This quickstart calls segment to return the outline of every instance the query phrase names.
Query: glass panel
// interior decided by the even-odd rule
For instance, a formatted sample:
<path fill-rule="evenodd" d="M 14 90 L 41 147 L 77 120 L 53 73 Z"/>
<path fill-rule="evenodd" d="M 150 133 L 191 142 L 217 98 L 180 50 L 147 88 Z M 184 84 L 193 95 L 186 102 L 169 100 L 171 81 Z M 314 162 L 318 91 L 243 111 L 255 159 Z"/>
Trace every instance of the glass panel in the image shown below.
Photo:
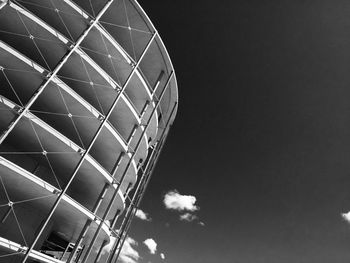
<path fill-rule="evenodd" d="M 150 91 L 146 83 L 143 79 L 140 74 L 134 73 L 128 85 L 125 90 L 125 93 L 124 93 L 128 100 L 136 110 L 138 114 L 142 114 L 141 113 L 145 106 L 146 102 L 151 100 L 151 96 Z"/>
<path fill-rule="evenodd" d="M 14 263 L 18 263 L 22 262 L 23 257 L 24 257 L 23 253 L 14 251 L 10 249 L 3 247 L 5 248 L 0 247 L 0 263 L 10 263 L 8 262 Z"/>
<path fill-rule="evenodd" d="M 99 31 L 97 28 L 93 28 L 88 35 L 81 45 L 81 48 L 113 79 L 118 85 L 122 86 L 125 82 L 132 69 L 130 63 L 130 61 L 126 55 L 122 55 L 119 49 L 119 45 L 115 43 L 115 40 L 104 30 Z"/>
<path fill-rule="evenodd" d="M 120 0 L 112 3 L 112 5 L 101 19 L 100 23 L 124 49 L 133 59 L 135 62 L 139 59 L 142 53 L 152 36 L 151 31 L 139 12 L 135 9 L 134 4 L 127 0 Z"/>
<path fill-rule="evenodd" d="M 45 68 L 51 71 L 66 53 L 68 48 L 65 44 L 54 35 L 39 25 L 26 15 L 15 9 L 10 6 L 6 6 L 1 11 L 2 13 L 0 17 L 0 38 L 10 46 L 15 47 L 20 52 Z"/>
<path fill-rule="evenodd" d="M 126 103 L 126 101 L 120 99 L 117 104 L 112 113 L 110 116 L 109 121 L 110 123 L 121 136 L 125 142 L 126 143 L 129 139 L 135 127 L 138 123 L 136 117 L 129 107 Z"/>
<path fill-rule="evenodd" d="M 45 90 L 40 96 L 31 108 L 31 112 L 69 139 L 71 140 L 81 148 L 86 149 L 90 143 L 100 124 L 100 122 L 97 118 L 99 114 L 90 107 L 82 98 L 67 86 L 62 83 L 60 86 L 51 82 Z"/>
<path fill-rule="evenodd" d="M 114 131 L 113 127 L 109 126 L 109 128 L 104 127 L 101 132 L 90 152 L 91 156 L 96 159 L 97 162 L 101 164 L 106 171 L 111 174 L 113 171 L 115 166 L 118 161 L 121 152 L 125 152 L 122 146 L 118 140 L 119 135 Z"/>
<path fill-rule="evenodd" d="M 102 167 L 98 166 L 100 165 L 92 159 L 88 158 L 88 160 L 85 160 L 71 184 L 67 191 L 67 194 L 83 206 L 93 212 L 98 206 L 99 200 L 100 195 L 104 190 L 107 184 L 108 187 L 111 180 L 107 173 L 107 177 L 101 171 Z M 105 201 L 105 199 L 102 200 Z"/>
<path fill-rule="evenodd" d="M 76 40 L 80 36 L 87 26 L 87 22 L 85 18 L 77 11 L 70 6 L 62 0 L 51 1 L 43 0 L 20 0 L 19 2 L 25 7 L 37 16 L 71 40 Z"/>
<path fill-rule="evenodd" d="M 13 261 L 1 261 L 5 256 L 13 253 L 13 250 L 21 250 L 21 246 L 29 247 L 34 241 L 41 228 L 41 224 L 46 218 L 57 197 L 54 191 L 54 188 L 47 185 L 11 162 L 1 158 L 0 161 L 0 229 L 1 235 L 0 250 L 3 257 L 0 258 L 0 262 L 11 262 Z M 16 259 L 13 262 L 18 262 Z"/>
<path fill-rule="evenodd" d="M 26 172 L 37 177 L 55 187 L 62 190 L 69 179 L 81 157 L 81 154 L 76 151 L 69 143 L 61 138 L 41 122 L 31 115 L 26 115 L 21 119 L 13 130 L 0 146 L 0 155 L 20 167 L 26 170 Z"/>
<path fill-rule="evenodd" d="M 24 57 L 21 58 L 20 55 L 15 55 L 10 52 L 14 52 L 12 48 L 9 47 L 5 44 L 3 44 L 0 49 L 0 84 L 1 86 L 0 95 L 4 97 L 12 102 L 17 105 L 22 107 L 27 104 L 29 100 L 33 95 L 43 81 L 43 75 L 31 66 L 27 64 L 23 61 Z"/>
<path fill-rule="evenodd" d="M 107 114 L 118 93 L 116 89 L 98 70 L 98 66 L 94 65 L 88 58 L 84 58 L 77 54 L 73 54 L 61 70 L 58 75 L 66 84 L 89 103 L 97 110 L 102 114 Z"/>
<path fill-rule="evenodd" d="M 118 166 L 118 167 L 113 175 L 116 181 L 120 183 L 121 181 L 121 185 L 120 189 L 123 194 L 125 194 L 128 188 L 130 183 L 134 185 L 137 179 L 137 163 L 134 161 L 130 161 L 130 155 L 132 154 L 124 154 Z"/>
<path fill-rule="evenodd" d="M 96 16 L 107 2 L 107 0 L 74 0 L 75 4 L 76 3 L 90 15 L 94 17 L 96 17 Z"/>

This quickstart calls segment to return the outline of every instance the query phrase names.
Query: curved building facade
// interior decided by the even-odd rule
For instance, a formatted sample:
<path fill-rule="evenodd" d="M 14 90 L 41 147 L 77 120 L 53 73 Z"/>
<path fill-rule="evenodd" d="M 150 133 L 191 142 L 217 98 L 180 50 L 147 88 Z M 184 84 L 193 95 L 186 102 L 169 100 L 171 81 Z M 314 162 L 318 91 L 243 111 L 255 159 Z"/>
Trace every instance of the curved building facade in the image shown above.
<path fill-rule="evenodd" d="M 45 262 L 49 263 L 72 262 L 116 262 L 131 221 L 144 192 L 177 110 L 178 92 L 173 67 L 167 52 L 156 30 L 136 0 L 0 0 L 0 237 L 0 262 Z"/>

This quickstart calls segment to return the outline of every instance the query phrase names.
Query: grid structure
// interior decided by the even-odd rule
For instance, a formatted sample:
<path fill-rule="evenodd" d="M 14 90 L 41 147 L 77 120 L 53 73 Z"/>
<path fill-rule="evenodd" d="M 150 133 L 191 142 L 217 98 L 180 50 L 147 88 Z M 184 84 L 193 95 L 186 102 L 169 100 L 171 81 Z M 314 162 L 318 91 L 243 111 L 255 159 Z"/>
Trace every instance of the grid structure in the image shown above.
<path fill-rule="evenodd" d="M 143 195 L 176 113 L 178 99 L 176 77 L 168 54 L 156 30 L 136 0 L 0 0 L 0 229 L 0 263 L 35 262 L 60 263 L 116 262 L 131 223 Z"/>

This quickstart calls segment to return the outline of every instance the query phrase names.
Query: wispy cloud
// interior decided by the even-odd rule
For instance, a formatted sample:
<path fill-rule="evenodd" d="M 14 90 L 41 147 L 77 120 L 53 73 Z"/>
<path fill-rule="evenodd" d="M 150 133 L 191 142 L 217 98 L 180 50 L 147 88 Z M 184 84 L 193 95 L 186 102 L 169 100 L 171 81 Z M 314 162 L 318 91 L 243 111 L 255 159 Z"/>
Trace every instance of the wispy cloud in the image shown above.
<path fill-rule="evenodd" d="M 146 239 L 143 243 L 146 245 L 149 250 L 151 254 L 155 254 L 157 249 L 157 243 L 151 238 L 147 238 L 149 239 Z"/>
<path fill-rule="evenodd" d="M 137 263 L 140 258 L 140 256 L 138 252 L 136 251 L 135 247 L 139 246 L 138 245 L 138 244 L 135 240 L 130 237 L 127 237 L 122 248 L 118 261 L 122 262 L 123 263 Z"/>
<path fill-rule="evenodd" d="M 163 261 L 165 258 L 165 257 L 164 253 L 160 253 L 160 256 Z"/>
<path fill-rule="evenodd" d="M 191 222 L 196 221 L 198 222 L 198 225 L 203 226 L 205 226 L 205 223 L 203 221 L 199 221 L 199 220 L 198 216 L 191 213 L 186 213 L 181 215 L 179 216 L 181 217 L 179 217 L 181 221 Z"/>
<path fill-rule="evenodd" d="M 199 210 L 199 207 L 195 205 L 196 201 L 196 197 L 191 195 L 184 195 L 180 194 L 177 190 L 172 190 L 165 194 L 163 201 L 166 208 L 169 209 L 180 211 L 189 211 L 193 212 Z"/>
<path fill-rule="evenodd" d="M 148 213 L 146 213 L 140 209 L 137 209 L 135 216 L 140 219 L 146 221 L 151 221 L 152 219 L 150 218 Z"/>
<path fill-rule="evenodd" d="M 197 216 L 190 213 L 186 213 L 182 215 L 180 215 L 180 220 L 183 221 L 191 222 L 199 218 Z"/>

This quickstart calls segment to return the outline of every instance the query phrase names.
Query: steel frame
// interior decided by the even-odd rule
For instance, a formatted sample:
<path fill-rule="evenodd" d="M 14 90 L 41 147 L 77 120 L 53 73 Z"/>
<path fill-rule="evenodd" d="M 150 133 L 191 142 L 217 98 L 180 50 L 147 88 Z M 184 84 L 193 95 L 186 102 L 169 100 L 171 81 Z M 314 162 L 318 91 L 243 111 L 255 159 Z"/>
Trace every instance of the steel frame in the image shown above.
<path fill-rule="evenodd" d="M 8 0 L 0 0 L 1 4 L 0 2 L 0 10 L 5 6 L 6 6 Z"/>
<path fill-rule="evenodd" d="M 54 78 L 70 57 L 76 50 L 91 30 L 107 10 L 110 5 L 114 0 L 109 0 L 101 11 L 98 15 L 95 20 L 90 20 L 92 21 L 88 28 L 87 28 L 79 38 L 76 43 L 71 46 L 67 54 L 63 57 L 59 63 L 52 72 L 49 72 L 46 77 L 47 78 L 44 82 L 38 89 L 25 106 L 20 110 L 20 114 L 14 122 L 10 125 L 5 133 L 3 133 L 0 139 L 0 145 L 4 141 L 9 134 L 14 128 L 15 126 L 24 115 L 35 102 L 37 99 L 43 92 L 47 86 Z M 9 4 L 12 0 L 8 0 Z"/>
<path fill-rule="evenodd" d="M 147 52 L 153 41 L 157 35 L 155 31 L 152 37 L 147 44 L 142 54 L 137 63 L 133 68 L 132 72 L 129 75 L 121 90 L 119 91 L 118 95 L 115 100 L 110 109 L 96 133 L 88 148 L 84 154 L 82 158 L 77 167 L 73 173 L 72 179 L 74 178 L 84 160 L 85 155 L 89 152 L 97 138 L 102 129 L 112 113 L 121 95 L 124 91 L 132 78 L 133 74 L 135 73 L 139 66 L 144 56 Z M 133 149 L 133 154 L 129 159 L 128 164 L 124 171 L 123 175 L 118 183 L 117 189 L 114 192 L 113 196 L 111 200 L 112 201 L 108 207 L 101 221 L 101 223 L 96 231 L 97 234 L 95 234 L 91 243 L 92 245 L 96 239 L 104 221 L 107 216 L 112 205 L 118 193 L 123 181 L 137 151 L 137 150 Z M 86 252 L 82 262 L 89 256 L 92 246 L 90 246 Z M 67 190 L 72 180 L 71 179 L 65 188 Z M 144 133 L 140 137 L 140 141 L 141 143 Z M 124 154 L 122 157 L 129 156 Z M 147 130 L 144 128 L 144 132 Z"/>
<path fill-rule="evenodd" d="M 123 86 L 106 116 L 103 120 L 100 126 L 91 142 L 89 146 L 84 153 L 70 179 L 64 189 L 60 193 L 43 224 L 30 248 L 26 251 L 24 259 L 23 258 L 22 263 L 25 263 L 28 258 L 29 254 L 34 247 L 39 238 L 50 220 L 63 196 L 69 187 L 74 178 L 82 164 L 86 156 L 89 152 L 108 119 L 112 113 L 121 95 L 124 91 L 138 68 L 144 56 L 147 52 L 153 41 L 157 35 L 157 32 L 155 31 L 152 36 L 139 59 L 136 65 L 134 65 L 133 69 Z M 114 0 L 110 0 L 101 11 L 94 22 L 87 29 L 79 39 L 76 44 L 81 43 L 87 35 L 87 34 L 98 20 L 108 8 L 109 6 Z M 112 198 L 113 203 L 117 195 L 123 180 L 137 151 L 137 149 L 133 152 L 133 156 L 129 160 L 127 167 Z M 81 262 L 85 262 L 86 258 L 90 253 L 92 246 L 90 245 L 87 252 L 85 252 L 87 256 L 86 255 Z M 102 227 L 103 221 L 106 219 L 103 219 L 99 225 L 98 230 L 95 232 L 98 233 Z M 94 243 L 98 235 L 99 234 L 95 235 L 91 244 Z M 111 207 L 107 208 L 108 212 L 105 217 L 108 215 L 110 208 Z M 59 65 L 61 69 L 64 63 Z M 57 75 L 58 70 L 55 70 Z M 68 58 L 63 61 L 66 62 Z M 71 56 L 72 52 L 69 53 Z M 31 105 L 35 102 L 33 101 Z M 144 133 L 146 130 L 144 128 Z M 141 140 L 143 136 L 142 133 Z M 48 83 L 45 85 L 45 88 Z M 77 48 L 77 46 L 74 47 Z"/>
<path fill-rule="evenodd" d="M 161 79 L 164 74 L 163 69 L 156 81 L 155 87 L 150 90 L 147 84 L 146 90 L 150 92 L 151 97 L 151 101 L 147 101 L 139 116 L 141 124 L 134 128 L 127 142 L 127 151 L 120 154 L 112 173 L 113 178 L 123 158 L 128 158 L 128 163 L 119 181 L 106 184 L 101 193 L 91 213 L 95 215 L 107 191 L 112 185 L 117 184 L 112 197 L 102 218 L 95 218 L 95 221 L 100 221 L 93 237 L 87 249 L 83 254 L 83 259 L 79 262 L 84 263 L 88 260 L 92 249 L 118 194 L 123 182 L 145 136 L 148 128 L 153 118 L 157 113 L 158 108 L 166 91 L 175 75 L 172 70 L 158 99 L 155 93 L 160 84 Z M 101 132 L 108 124 L 108 120 L 132 78 L 136 74 L 140 74 L 139 67 L 145 55 L 158 35 L 157 31 L 153 29 L 152 37 L 147 44 L 137 62 L 131 58 L 131 63 L 132 69 L 122 87 L 116 90 L 118 93 L 114 101 L 107 114 L 99 119 L 101 123 L 89 145 L 86 150 L 81 150 L 81 157 L 64 189 L 57 191 L 57 198 L 46 217 L 39 228 L 33 242 L 28 248 L 24 247 L 23 251 L 24 257 L 21 263 L 25 263 L 33 252 L 34 247 L 43 233 L 52 217 L 83 163 L 88 157 L 89 153 Z M 126 238 L 131 222 L 141 201 L 157 160 L 165 142 L 170 126 L 169 124 L 172 119 L 177 107 L 177 102 L 175 102 L 162 133 L 158 140 L 155 144 L 149 157 L 147 163 L 140 166 L 141 173 L 137 187 L 130 202 L 118 232 L 118 238 L 109 254 L 107 259 L 108 263 L 112 263 L 114 256 L 117 255 L 115 262 L 116 262 Z M 84 31 L 75 43 L 71 44 L 67 52 L 52 71 L 45 70 L 42 74 L 46 75 L 43 82 L 25 105 L 18 110 L 18 116 L 7 128 L 0 136 L 0 143 L 1 145 L 18 123 L 29 111 L 32 106 L 43 92 L 50 82 L 55 82 L 58 73 L 75 51 L 79 54 L 80 46 L 93 27 L 105 29 L 99 25 L 99 20 L 115 0 L 109 0 L 104 6 L 95 18 L 90 20 L 90 24 Z M 71 263 L 78 249 L 82 243 L 93 221 L 88 218 L 66 263 Z M 129 145 L 133 138 L 136 132 L 141 127 L 142 133 L 134 149 Z M 147 109 L 152 104 L 153 108 L 146 124 L 142 124 L 143 120 L 143 116 Z M 108 241 L 104 240 L 101 246 L 94 261 L 96 263 L 99 259 L 103 248 Z M 7 4 L 12 2 L 16 3 L 16 0 L 0 0 L 0 10 Z M 113 228 L 117 221 L 118 211 L 117 211 L 111 226 Z M 66 2 L 72 2 L 69 0 L 63 0 Z M 145 171 L 142 168 L 145 164 Z M 109 76 L 113 81 L 115 85 L 115 81 Z"/>
<path fill-rule="evenodd" d="M 109 0 L 96 17 L 95 20 L 90 20 L 92 21 L 87 29 L 83 33 L 67 54 L 63 57 L 60 63 L 55 68 L 52 73 L 49 73 L 48 77 L 44 84 L 40 87 L 24 108 L 21 113 L 2 137 L 0 140 L 0 145 L 3 141 L 13 129 L 14 127 L 34 103 L 39 96 L 44 90 L 50 82 L 57 74 L 70 57 L 75 51 L 86 37 L 90 31 L 95 25 L 107 10 L 114 0 Z M 39 231 L 36 237 L 30 247 L 28 248 L 22 261 L 22 263 L 25 263 L 38 240 L 48 223 L 56 209 L 63 196 L 69 187 L 75 176 L 78 170 L 84 161 L 87 154 L 92 147 L 94 142 L 102 129 L 106 120 L 105 118 L 93 139 L 88 148 L 84 153 L 71 178 L 65 187 L 58 196 L 58 197 Z"/>
<path fill-rule="evenodd" d="M 136 146 L 133 150 L 132 156 L 131 156 L 125 169 L 118 183 L 118 187 L 117 187 L 113 196 L 108 206 L 107 210 L 105 210 L 104 217 L 103 215 L 102 221 L 104 221 L 108 215 L 110 210 L 112 206 L 117 193 L 122 185 L 123 182 L 132 161 L 136 155 L 139 147 L 141 144 L 143 138 L 146 133 L 148 127 L 151 122 L 154 115 L 155 114 L 163 96 L 168 87 L 171 80 L 173 76 L 173 71 L 169 76 L 167 81 L 164 87 L 160 97 L 152 111 L 148 120 L 144 127 Z M 99 225 L 91 242 L 81 262 L 81 263 L 85 263 L 89 256 L 96 240 L 99 234 L 102 227 L 102 225 Z M 144 52 L 148 52 L 147 51 L 154 38 L 153 36 L 147 46 Z M 134 69 L 136 69 L 140 63 L 145 53 L 143 53 L 138 62 Z"/>
<path fill-rule="evenodd" d="M 177 106 L 177 102 L 175 102 L 161 136 L 158 142 L 152 152 L 152 155 L 149 160 L 147 164 L 143 173 L 144 175 L 144 179 L 139 185 L 144 184 L 140 188 L 136 190 L 133 197 L 133 201 L 130 204 L 127 213 L 130 213 L 127 215 L 125 215 L 124 219 L 121 225 L 121 231 L 117 231 L 122 234 L 114 245 L 105 263 L 112 263 L 116 252 L 117 252 L 116 257 L 114 262 L 116 263 L 119 257 L 122 248 L 128 233 L 129 228 L 134 217 L 145 192 L 145 191 L 153 173 L 154 168 L 162 151 L 165 142 L 169 131 L 170 127 L 169 123 L 174 113 Z"/>

